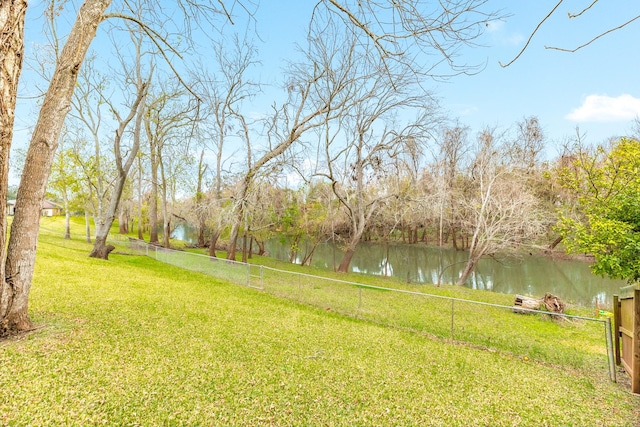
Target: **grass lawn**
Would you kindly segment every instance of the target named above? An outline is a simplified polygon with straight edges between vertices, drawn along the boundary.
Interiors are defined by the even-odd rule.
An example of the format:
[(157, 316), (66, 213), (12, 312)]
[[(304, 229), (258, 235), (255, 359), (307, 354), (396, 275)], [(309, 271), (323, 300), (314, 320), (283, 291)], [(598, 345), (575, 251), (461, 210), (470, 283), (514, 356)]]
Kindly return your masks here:
[(90, 244), (43, 236), (40, 242), (30, 304), (31, 319), (41, 328), (25, 336), (0, 342), (0, 425), (360, 425), (615, 426), (638, 425), (640, 398), (631, 395), (624, 386), (607, 381), (600, 373), (591, 374), (573, 367), (527, 360), (509, 352), (481, 350), (474, 346), (454, 344), (352, 318), (166, 265), (145, 257), (114, 254), (106, 261), (87, 258)]

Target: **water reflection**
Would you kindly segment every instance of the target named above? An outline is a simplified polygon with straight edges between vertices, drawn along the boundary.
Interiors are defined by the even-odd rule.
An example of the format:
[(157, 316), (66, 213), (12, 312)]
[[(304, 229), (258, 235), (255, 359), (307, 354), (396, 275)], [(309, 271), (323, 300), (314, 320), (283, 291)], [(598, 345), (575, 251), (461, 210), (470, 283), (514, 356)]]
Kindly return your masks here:
[[(601, 278), (591, 273), (587, 264), (580, 261), (556, 260), (534, 255), (521, 258), (510, 257), (497, 259), (487, 258), (481, 260), (466, 286), (471, 288), (511, 294), (520, 294), (542, 296), (548, 292), (556, 295), (568, 302), (589, 306), (594, 306), (597, 300), (599, 305), (611, 305), (613, 294), (619, 293), (619, 288), (625, 285), (624, 281)], [(358, 246), (351, 263), (351, 271), (367, 274), (394, 277), (413, 283), (430, 284), (437, 284), (440, 275), (440, 283), (455, 283), (466, 262), (466, 252), (462, 252), (419, 245), (390, 245), (363, 243)], [(315, 267), (333, 270), (339, 265), (343, 254), (337, 246), (328, 243), (318, 245), (315, 250), (312, 263)], [(285, 261), (289, 260), (289, 247), (279, 239), (272, 239), (266, 243), (266, 249), (272, 257)], [(186, 241), (195, 242), (195, 232), (188, 227), (178, 226), (171, 236)], [(299, 264), (311, 247), (301, 243), (301, 251), (297, 254), (295, 262)]]
[[(555, 260), (540, 256), (528, 255), (522, 258), (511, 257), (482, 259), (466, 285), (471, 288), (511, 294), (521, 294), (541, 296), (548, 292), (557, 295), (566, 301), (593, 307), (597, 299), (598, 304), (611, 304), (613, 294), (618, 293), (620, 287), (625, 285), (624, 281), (606, 279), (593, 275), (586, 263), (579, 261)], [(441, 283), (455, 283), (465, 265), (467, 253), (419, 245), (385, 245), (364, 243), (358, 246), (351, 263), (351, 271), (374, 275), (397, 277), (410, 283), (437, 284), (439, 275)], [(341, 260), (342, 252), (335, 246), (328, 243), (317, 246), (312, 263), (317, 268), (335, 269)], [(282, 260), (289, 260), (289, 248), (276, 238), (267, 243), (266, 247), (272, 257)], [(309, 248), (302, 245), (300, 259)]]

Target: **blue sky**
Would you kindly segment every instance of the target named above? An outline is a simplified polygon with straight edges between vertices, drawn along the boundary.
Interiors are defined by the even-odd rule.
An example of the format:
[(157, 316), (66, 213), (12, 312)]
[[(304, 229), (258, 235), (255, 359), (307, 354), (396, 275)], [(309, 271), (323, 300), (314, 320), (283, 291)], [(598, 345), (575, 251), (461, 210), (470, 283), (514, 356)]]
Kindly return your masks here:
[[(616, 136), (628, 134), (633, 130), (633, 120), (640, 115), (640, 50), (640, 20), (607, 35), (575, 53), (562, 52), (544, 48), (550, 46), (574, 48), (640, 14), (640, 0), (601, 0), (579, 18), (569, 19), (567, 13), (576, 13), (591, 4), (593, 0), (566, 0), (540, 28), (521, 57), (509, 67), (503, 68), (500, 63), (507, 63), (518, 54), (537, 25), (557, 4), (557, 0), (489, 0), (486, 6), (492, 10), (500, 10), (506, 18), (491, 25), (479, 42), (483, 46), (463, 49), (460, 53), (461, 61), (487, 65), (482, 71), (473, 76), (457, 76), (445, 82), (434, 82), (430, 85), (450, 118), (457, 118), (472, 129), (472, 134), (487, 126), (505, 129), (530, 116), (538, 117), (547, 137), (547, 157), (555, 157), (563, 141), (576, 135), (577, 126), (587, 143), (596, 144)], [(258, 43), (264, 65), (263, 78), (276, 81), (283, 62), (293, 54), (295, 41), (303, 41), (313, 2), (288, 2), (286, 7), (274, 7), (264, 2), (256, 15), (258, 31), (264, 43)]]
[(555, 148), (565, 137), (574, 136), (577, 125), (589, 143), (600, 143), (612, 136), (628, 134), (634, 118), (640, 115), (640, 64), (638, 44), (640, 37), (640, 20), (616, 32), (611, 33), (573, 54), (545, 49), (545, 45), (573, 49), (600, 34), (640, 14), (640, 3), (636, 0), (601, 1), (579, 18), (569, 19), (568, 12), (578, 12), (592, 1), (566, 1), (548, 21), (544, 23), (522, 56), (507, 68), (502, 68), (498, 62), (507, 63), (516, 56), (539, 21), (543, 19), (557, 2), (553, 1), (491, 1), (492, 5), (499, 4), (510, 17), (490, 27), (485, 37), (488, 48), (474, 50), (470, 54), (487, 60), (486, 69), (478, 75), (456, 79), (445, 85), (440, 85), (437, 90), (446, 108), (475, 129), (485, 126), (509, 126), (527, 116), (536, 115), (547, 133), (550, 156), (557, 154)]
[[(534, 28), (556, 4), (558, 0), (488, 0), (486, 7), (501, 11), (507, 18), (489, 26), (484, 36), (479, 41), (484, 47), (466, 48), (460, 52), (461, 61), (486, 65), (485, 69), (473, 76), (457, 76), (446, 82), (433, 82), (429, 84), (449, 117), (470, 126), (473, 134), (488, 125), (506, 129), (529, 116), (538, 116), (548, 138), (547, 156), (552, 157), (558, 154), (557, 148), (565, 138), (575, 135), (576, 125), (589, 143), (600, 143), (610, 137), (630, 133), (635, 116), (640, 116), (640, 58), (638, 44), (640, 37), (640, 20), (603, 38), (573, 54), (544, 49), (548, 45), (573, 48), (610, 29), (640, 14), (640, 0), (600, 0), (594, 7), (579, 18), (568, 20), (567, 13), (580, 11), (593, 0), (566, 0), (549, 20), (544, 23), (523, 55), (508, 68), (500, 67), (499, 62), (508, 63), (521, 49)], [(264, 83), (280, 85), (286, 61), (295, 55), (295, 43), (303, 43), (314, 2), (293, 1), (261, 2), (255, 17), (256, 26), (261, 41), (256, 41), (263, 67), (257, 71)], [(42, 30), (43, 20), (37, 6), (31, 5), (27, 17), (26, 34), (27, 56), (40, 47), (35, 43), (43, 41)], [(28, 137), (28, 129), (35, 111), (34, 100), (22, 99), (17, 119), (14, 146), (24, 146)], [(254, 105), (267, 107), (274, 101), (266, 98), (271, 90), (265, 90), (266, 97)], [(24, 83), (21, 95), (28, 95), (30, 83)], [(103, 33), (96, 42), (97, 47), (107, 39)], [(63, 21), (72, 22), (75, 16), (62, 16)], [(23, 78), (28, 82), (30, 72), (25, 68)]]

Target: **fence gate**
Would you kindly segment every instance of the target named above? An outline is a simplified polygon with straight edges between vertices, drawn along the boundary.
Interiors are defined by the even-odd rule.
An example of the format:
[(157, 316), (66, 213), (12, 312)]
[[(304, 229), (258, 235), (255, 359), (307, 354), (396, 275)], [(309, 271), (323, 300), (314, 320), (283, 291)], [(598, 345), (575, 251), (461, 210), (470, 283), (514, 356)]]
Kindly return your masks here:
[[(635, 285), (620, 288), (620, 296), (614, 296), (614, 301), (615, 343), (616, 363), (623, 366), (625, 370), (631, 377), (631, 383), (632, 393), (640, 393), (640, 289)], [(620, 343), (622, 350), (620, 352)]]

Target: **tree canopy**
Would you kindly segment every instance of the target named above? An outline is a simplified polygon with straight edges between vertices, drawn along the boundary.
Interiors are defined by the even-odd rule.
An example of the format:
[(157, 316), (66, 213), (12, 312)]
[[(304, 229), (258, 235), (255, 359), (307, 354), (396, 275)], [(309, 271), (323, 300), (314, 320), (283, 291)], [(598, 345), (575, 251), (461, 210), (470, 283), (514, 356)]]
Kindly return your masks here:
[(564, 212), (559, 221), (558, 229), (564, 238), (568, 251), (575, 253), (588, 253), (595, 256), (595, 263), (591, 266), (594, 273), (612, 278), (625, 279), (631, 282), (637, 282), (640, 277), (640, 260), (637, 256), (640, 252), (640, 141), (623, 137), (609, 148), (599, 147), (591, 151), (580, 149), (573, 155), (562, 169), (560, 176), (562, 186), (578, 197), (576, 207), (574, 212)]

